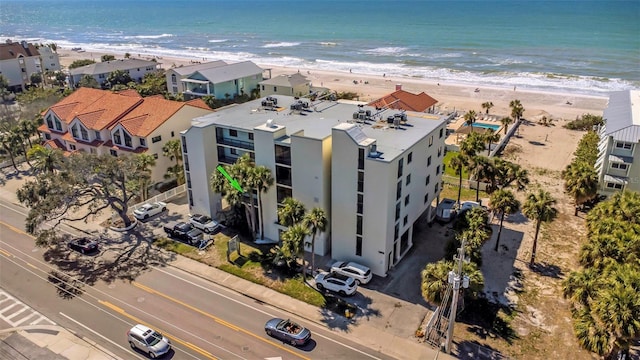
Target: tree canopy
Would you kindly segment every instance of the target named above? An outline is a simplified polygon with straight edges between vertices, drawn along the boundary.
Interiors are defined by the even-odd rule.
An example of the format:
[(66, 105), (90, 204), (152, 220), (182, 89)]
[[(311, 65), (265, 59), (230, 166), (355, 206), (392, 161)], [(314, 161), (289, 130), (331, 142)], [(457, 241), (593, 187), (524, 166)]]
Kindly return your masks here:
[(76, 60), (71, 63), (68, 67), (69, 70), (92, 64), (95, 64), (95, 61), (90, 59), (82, 59), (80, 60)]

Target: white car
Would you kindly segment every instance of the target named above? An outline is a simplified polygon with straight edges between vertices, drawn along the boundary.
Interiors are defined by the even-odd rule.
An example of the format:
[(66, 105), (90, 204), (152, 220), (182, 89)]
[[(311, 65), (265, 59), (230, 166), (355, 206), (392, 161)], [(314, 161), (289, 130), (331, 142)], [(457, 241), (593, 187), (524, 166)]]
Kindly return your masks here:
[(332, 264), (331, 268), (331, 272), (344, 275), (350, 277), (354, 278), (359, 284), (366, 284), (371, 281), (372, 277), (371, 270), (367, 267), (354, 262), (339, 261)]
[(156, 215), (167, 210), (166, 203), (162, 202), (157, 202), (153, 203), (148, 203), (143, 205), (139, 208), (134, 211), (133, 214), (137, 219), (141, 220), (145, 220), (152, 216)]
[(206, 215), (195, 214), (190, 217), (189, 222), (196, 228), (208, 234), (212, 234), (216, 232), (220, 228), (220, 224)]
[(344, 275), (326, 272), (322, 272), (315, 276), (316, 287), (321, 291), (328, 290), (338, 293), (343, 296), (352, 295), (356, 292), (357, 288), (357, 283), (355, 279)]
[(138, 349), (148, 354), (152, 358), (156, 358), (165, 354), (171, 350), (171, 341), (160, 333), (146, 326), (139, 324), (137, 324), (127, 332), (128, 342), (133, 349)]

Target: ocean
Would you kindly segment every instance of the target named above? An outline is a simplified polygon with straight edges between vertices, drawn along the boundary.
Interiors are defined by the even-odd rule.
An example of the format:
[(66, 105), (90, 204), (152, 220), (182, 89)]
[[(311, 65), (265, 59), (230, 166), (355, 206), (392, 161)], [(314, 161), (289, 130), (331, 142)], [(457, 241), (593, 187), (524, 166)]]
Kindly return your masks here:
[(106, 51), (146, 56), (177, 56), (197, 60), (253, 61), (261, 65), (288, 66), (307, 70), (316, 69), (417, 78), (441, 82), (549, 91), (573, 92), (601, 96), (610, 91), (640, 88), (640, 0), (624, 1), (575, 1), (477, 0), (466, 1), (410, 0), (326, 0), (322, 1), (292, 0), (259, 1), (255, 0), (1, 0), (0, 5), (0, 39), (23, 40), (46, 43), (53, 42), (64, 48), (81, 47), (88, 52)]

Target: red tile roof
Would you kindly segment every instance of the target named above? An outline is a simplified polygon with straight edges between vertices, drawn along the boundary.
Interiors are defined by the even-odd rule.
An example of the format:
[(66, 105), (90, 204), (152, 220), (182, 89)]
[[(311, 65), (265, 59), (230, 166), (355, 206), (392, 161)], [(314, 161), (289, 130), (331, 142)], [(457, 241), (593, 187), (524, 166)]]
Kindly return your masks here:
[(180, 102), (167, 100), (162, 97), (153, 96), (145, 98), (143, 102), (137, 106), (118, 122), (132, 135), (141, 137), (145, 137), (150, 134), (183, 107), (187, 104)]
[(382, 108), (386, 107), (389, 108), (409, 111), (424, 112), (438, 102), (438, 101), (425, 93), (415, 94), (402, 90), (398, 90), (381, 98), (373, 101), (368, 104), (377, 108)]
[(30, 43), (25, 43), (26, 47), (23, 46), (23, 44), (16, 42), (12, 42), (10, 43), (0, 43), (0, 60), (17, 59), (19, 55), (26, 57), (40, 56), (40, 54), (34, 45)]

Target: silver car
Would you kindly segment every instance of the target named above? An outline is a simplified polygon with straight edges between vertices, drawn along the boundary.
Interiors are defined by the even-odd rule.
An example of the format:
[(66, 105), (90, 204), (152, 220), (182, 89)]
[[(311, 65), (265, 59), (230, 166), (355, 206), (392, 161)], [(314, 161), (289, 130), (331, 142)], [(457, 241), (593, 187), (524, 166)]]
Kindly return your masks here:
[(354, 278), (359, 284), (366, 284), (371, 281), (372, 277), (371, 270), (367, 267), (363, 265), (353, 262), (338, 261), (331, 265), (331, 272), (344, 275), (350, 277)]
[(138, 349), (148, 354), (150, 358), (155, 358), (163, 355), (169, 352), (171, 348), (171, 344), (169, 340), (160, 333), (144, 325), (137, 324), (127, 332), (128, 342), (133, 349)]

